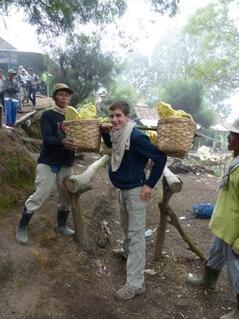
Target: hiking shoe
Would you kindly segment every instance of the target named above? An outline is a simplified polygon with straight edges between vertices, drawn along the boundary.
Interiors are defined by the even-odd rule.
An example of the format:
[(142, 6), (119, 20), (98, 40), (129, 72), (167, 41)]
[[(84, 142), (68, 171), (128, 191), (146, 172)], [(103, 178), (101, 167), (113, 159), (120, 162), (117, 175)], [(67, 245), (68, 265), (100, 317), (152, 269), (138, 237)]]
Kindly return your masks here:
[(62, 234), (64, 236), (69, 237), (74, 235), (75, 233), (76, 232), (67, 226), (65, 224), (64, 226), (60, 226), (56, 225), (55, 227), (55, 231), (58, 233)]
[(21, 244), (22, 245), (26, 245), (28, 242), (28, 238), (27, 227), (18, 227), (17, 225), (16, 232), (16, 239), (17, 243)]
[(125, 252), (123, 248), (117, 248), (112, 250), (113, 255), (114, 255), (127, 260), (128, 256), (126, 252)]
[(114, 293), (114, 297), (118, 300), (124, 301), (127, 300), (131, 299), (137, 295), (139, 295), (143, 293), (146, 289), (144, 283), (143, 286), (140, 288), (130, 288), (126, 285), (125, 285), (121, 288), (115, 292)]

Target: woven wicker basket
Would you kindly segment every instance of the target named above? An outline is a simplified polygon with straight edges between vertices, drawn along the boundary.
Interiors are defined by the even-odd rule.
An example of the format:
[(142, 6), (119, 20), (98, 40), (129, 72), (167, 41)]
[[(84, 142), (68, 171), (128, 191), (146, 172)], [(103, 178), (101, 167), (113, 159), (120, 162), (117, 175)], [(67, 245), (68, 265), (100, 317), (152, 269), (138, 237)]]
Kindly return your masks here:
[(91, 152), (96, 152), (98, 153), (100, 149), (100, 141), (101, 137), (100, 130), (100, 125), (98, 120), (73, 120), (71, 121), (64, 121), (64, 126), (67, 139), (68, 138), (75, 144), (78, 146), (80, 151)]
[(162, 151), (168, 155), (173, 157), (184, 158), (188, 152), (191, 147), (196, 129), (196, 124), (193, 120), (186, 118), (165, 118), (158, 121), (157, 133), (158, 137), (158, 143), (157, 145), (158, 149)]

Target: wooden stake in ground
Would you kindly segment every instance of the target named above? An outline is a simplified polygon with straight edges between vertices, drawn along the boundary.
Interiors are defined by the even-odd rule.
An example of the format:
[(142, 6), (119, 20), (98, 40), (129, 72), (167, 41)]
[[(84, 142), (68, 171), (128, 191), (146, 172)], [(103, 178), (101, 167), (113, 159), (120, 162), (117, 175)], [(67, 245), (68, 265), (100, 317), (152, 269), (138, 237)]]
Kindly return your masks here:
[(157, 231), (157, 235), (156, 242), (154, 258), (157, 262), (162, 255), (165, 239), (167, 223), (169, 222), (171, 224), (176, 228), (182, 237), (183, 240), (188, 244), (190, 249), (198, 256), (204, 261), (206, 259), (203, 254), (196, 246), (191, 238), (184, 230), (178, 220), (177, 216), (168, 205), (169, 201), (173, 194), (181, 191), (182, 187), (182, 181), (167, 168), (164, 171), (164, 175), (162, 183), (163, 185), (163, 196), (162, 201), (158, 204), (160, 212), (160, 220), (159, 227)]
[(85, 192), (92, 189), (92, 188), (89, 184), (93, 178), (94, 178), (98, 171), (108, 163), (110, 157), (108, 155), (104, 155), (98, 160), (93, 163), (81, 174), (77, 175), (73, 175), (65, 180), (64, 183), (70, 197), (71, 201), (71, 208), (73, 216), (74, 225), (75, 231), (75, 239), (79, 244), (82, 249), (84, 246), (84, 215), (81, 210), (80, 203), (80, 196)]

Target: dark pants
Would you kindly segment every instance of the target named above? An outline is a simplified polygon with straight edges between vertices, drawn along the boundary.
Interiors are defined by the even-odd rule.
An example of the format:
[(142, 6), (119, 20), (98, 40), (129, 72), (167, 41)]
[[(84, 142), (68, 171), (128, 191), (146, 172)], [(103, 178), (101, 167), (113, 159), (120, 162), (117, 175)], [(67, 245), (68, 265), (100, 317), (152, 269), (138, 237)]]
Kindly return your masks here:
[(30, 88), (29, 91), (29, 96), (28, 96), (31, 101), (34, 107), (36, 104), (36, 95), (37, 89), (33, 88)]
[(0, 92), (0, 102), (2, 105), (3, 107), (4, 105), (4, 93), (2, 92)]

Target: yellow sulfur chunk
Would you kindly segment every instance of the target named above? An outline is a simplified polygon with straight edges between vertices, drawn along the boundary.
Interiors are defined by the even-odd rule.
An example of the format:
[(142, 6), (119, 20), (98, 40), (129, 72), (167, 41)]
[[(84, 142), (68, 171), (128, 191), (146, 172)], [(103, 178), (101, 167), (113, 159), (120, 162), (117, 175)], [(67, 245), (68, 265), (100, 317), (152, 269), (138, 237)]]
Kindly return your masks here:
[(159, 102), (156, 108), (160, 118), (174, 117), (175, 115), (175, 110), (168, 104), (163, 102)]
[(102, 123), (109, 123), (109, 118), (107, 117), (99, 117), (98, 120)]
[(176, 112), (179, 117), (183, 117), (187, 118), (192, 119), (192, 116), (184, 111), (185, 110), (180, 110), (176, 111)]
[(79, 115), (76, 109), (70, 106), (67, 106), (67, 109), (65, 115), (65, 120), (68, 121), (72, 120), (76, 120), (80, 119)]
[(158, 115), (159, 115), (160, 119), (169, 118), (187, 118), (192, 119), (192, 116), (184, 111), (185, 110), (175, 110), (168, 104), (163, 102), (159, 102), (156, 107)]
[(151, 143), (153, 144), (157, 144), (157, 140), (158, 142), (157, 137), (157, 133), (154, 131), (146, 131), (146, 135), (147, 134), (149, 138)]
[(78, 108), (78, 113), (80, 117), (80, 119), (95, 119), (96, 117), (96, 111), (97, 113), (96, 107), (93, 103), (89, 103), (84, 105), (82, 105), (84, 106), (79, 109)]

